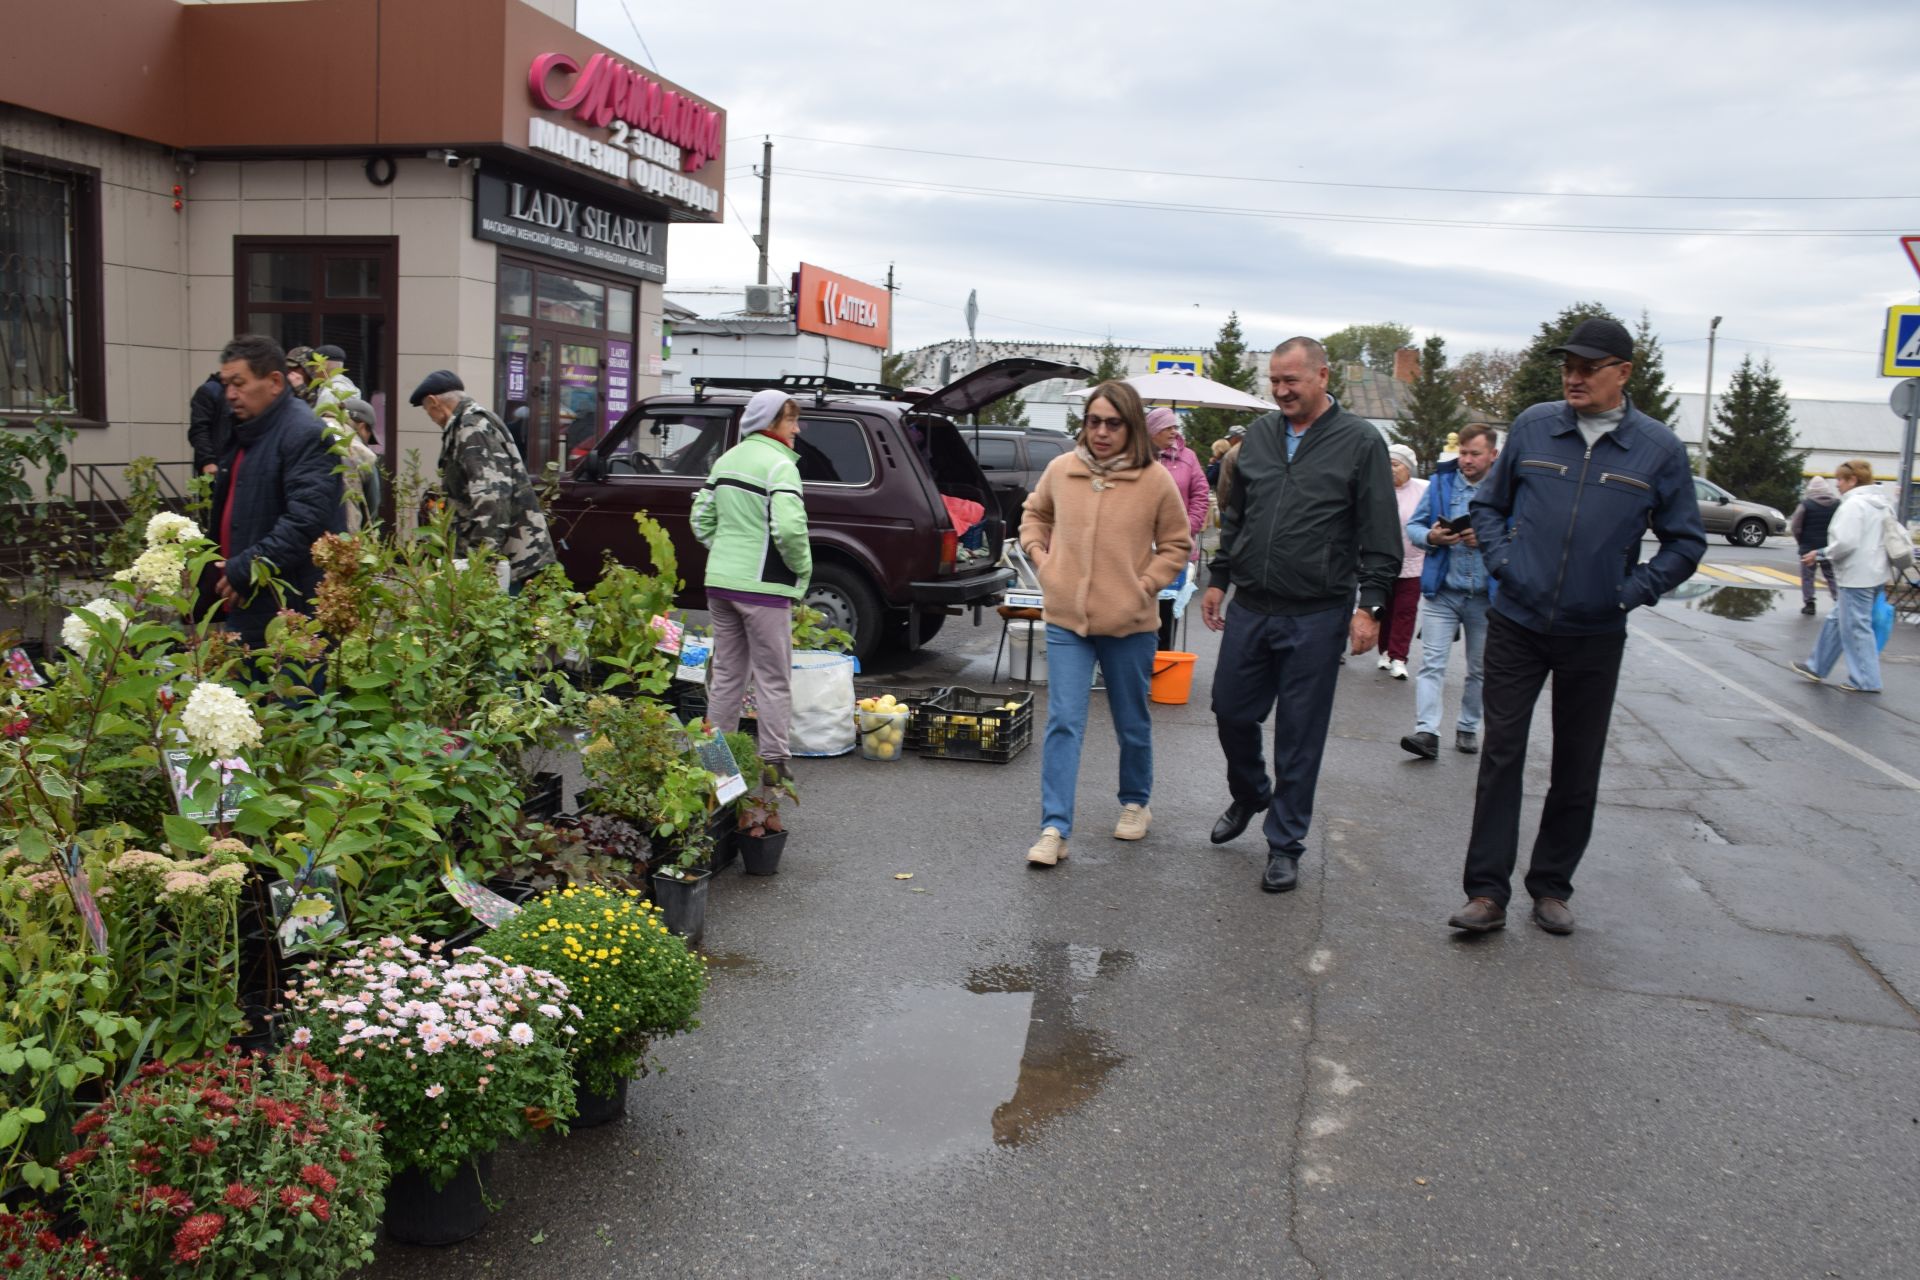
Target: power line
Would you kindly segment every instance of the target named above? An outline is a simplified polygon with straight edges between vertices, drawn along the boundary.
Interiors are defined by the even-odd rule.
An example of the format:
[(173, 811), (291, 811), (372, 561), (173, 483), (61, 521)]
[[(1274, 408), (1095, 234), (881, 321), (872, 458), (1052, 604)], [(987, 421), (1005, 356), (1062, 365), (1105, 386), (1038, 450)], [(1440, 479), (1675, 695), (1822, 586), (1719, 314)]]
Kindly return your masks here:
[(1756, 229), (1716, 227), (1638, 227), (1616, 224), (1571, 224), (1282, 210), (1053, 193), (888, 178), (867, 174), (848, 174), (786, 167), (784, 176), (891, 188), (1076, 205), (1296, 221), (1460, 229), (1537, 231), (1554, 233), (1749, 238), (1868, 238), (1902, 234), (1898, 228)]
[(790, 135), (773, 135), (790, 141), (1030, 166), (1150, 176), (1342, 189), (1469, 195), (1484, 195), (1582, 199), (1629, 199), (1683, 201), (1724, 201), (1756, 203), (1920, 200), (1920, 195), (1764, 195), (1686, 194), (1561, 191), (1344, 182), (1166, 170), (966, 153)]
[[(1791, 343), (1772, 340), (1749, 339), (1720, 335), (1717, 341), (1722, 344), (1741, 344), (1752, 346), (1846, 354), (1856, 356), (1875, 356), (1877, 352), (1854, 349)], [(1661, 339), (1664, 345), (1670, 346), (1708, 341), (1703, 337)]]
[(640, 45), (649, 67), (657, 73), (661, 72), (647, 45), (628, 4), (628, 0), (620, 0), (621, 7)]

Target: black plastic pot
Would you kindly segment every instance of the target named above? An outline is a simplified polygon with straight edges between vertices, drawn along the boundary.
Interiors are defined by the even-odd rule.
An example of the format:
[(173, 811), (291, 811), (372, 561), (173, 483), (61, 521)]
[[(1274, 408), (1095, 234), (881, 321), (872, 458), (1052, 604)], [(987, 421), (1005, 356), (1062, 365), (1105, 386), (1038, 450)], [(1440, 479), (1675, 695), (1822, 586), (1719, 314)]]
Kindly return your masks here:
[(570, 1131), (600, 1127), (608, 1123), (625, 1117), (629, 1080), (622, 1080), (611, 1094), (591, 1094), (576, 1073), (576, 1097), (577, 1115), (567, 1123)]
[(489, 1215), (483, 1189), (492, 1172), (492, 1153), (486, 1153), (469, 1160), (444, 1187), (436, 1191), (422, 1171), (409, 1167), (393, 1175), (386, 1190), (384, 1224), (388, 1237), (398, 1243), (434, 1247), (453, 1244), (471, 1238), (485, 1228)]
[(563, 780), (561, 774), (554, 772), (540, 772), (535, 774), (522, 803), (521, 812), (523, 818), (533, 821), (547, 821), (557, 816), (563, 807)]
[(734, 842), (739, 852), (745, 874), (757, 876), (770, 876), (778, 873), (779, 865), (789, 833), (785, 831), (771, 832), (757, 837), (743, 831), (735, 833)]
[(650, 878), (653, 900), (661, 908), (663, 921), (670, 930), (684, 938), (689, 947), (697, 946), (703, 937), (711, 875), (708, 871), (702, 870), (685, 880), (658, 871)]

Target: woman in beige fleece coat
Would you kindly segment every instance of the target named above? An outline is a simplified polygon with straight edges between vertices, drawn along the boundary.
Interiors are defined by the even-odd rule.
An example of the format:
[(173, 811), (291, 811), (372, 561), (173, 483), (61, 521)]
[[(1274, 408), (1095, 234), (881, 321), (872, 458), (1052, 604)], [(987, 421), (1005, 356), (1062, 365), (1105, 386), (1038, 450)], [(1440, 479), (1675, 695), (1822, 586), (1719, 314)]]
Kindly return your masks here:
[(1099, 661), (1120, 748), (1117, 839), (1140, 840), (1151, 824), (1152, 745), (1148, 693), (1158, 623), (1157, 594), (1176, 579), (1193, 545), (1186, 510), (1170, 473), (1154, 459), (1142, 404), (1131, 385), (1112, 380), (1098, 385), (1089, 398), (1077, 449), (1052, 460), (1026, 502), (1018, 538), (1037, 571), (1044, 596), (1049, 674), (1048, 719), (1042, 762), (1042, 834), (1027, 856), (1030, 864), (1050, 867), (1066, 857), (1094, 664)]

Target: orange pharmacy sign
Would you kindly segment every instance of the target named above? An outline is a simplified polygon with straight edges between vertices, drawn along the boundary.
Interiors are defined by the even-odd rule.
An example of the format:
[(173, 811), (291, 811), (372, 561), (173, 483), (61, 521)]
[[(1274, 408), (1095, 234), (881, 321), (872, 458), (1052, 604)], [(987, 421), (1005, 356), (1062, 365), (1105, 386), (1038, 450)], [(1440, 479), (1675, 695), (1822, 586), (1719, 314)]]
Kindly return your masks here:
[(890, 345), (890, 294), (884, 289), (802, 262), (795, 290), (797, 326), (800, 330), (881, 348)]

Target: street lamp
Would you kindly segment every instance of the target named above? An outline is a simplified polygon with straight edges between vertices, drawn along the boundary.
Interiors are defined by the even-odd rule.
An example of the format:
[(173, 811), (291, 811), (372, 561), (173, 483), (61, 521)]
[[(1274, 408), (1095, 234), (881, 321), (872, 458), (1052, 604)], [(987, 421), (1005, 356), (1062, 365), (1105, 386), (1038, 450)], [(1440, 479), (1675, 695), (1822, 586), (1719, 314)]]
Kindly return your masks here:
[(1711, 320), (1709, 330), (1709, 344), (1704, 402), (1701, 447), (1701, 474), (1706, 472), (1709, 450), (1713, 369), (1717, 330), (1723, 317), (1716, 315)]

